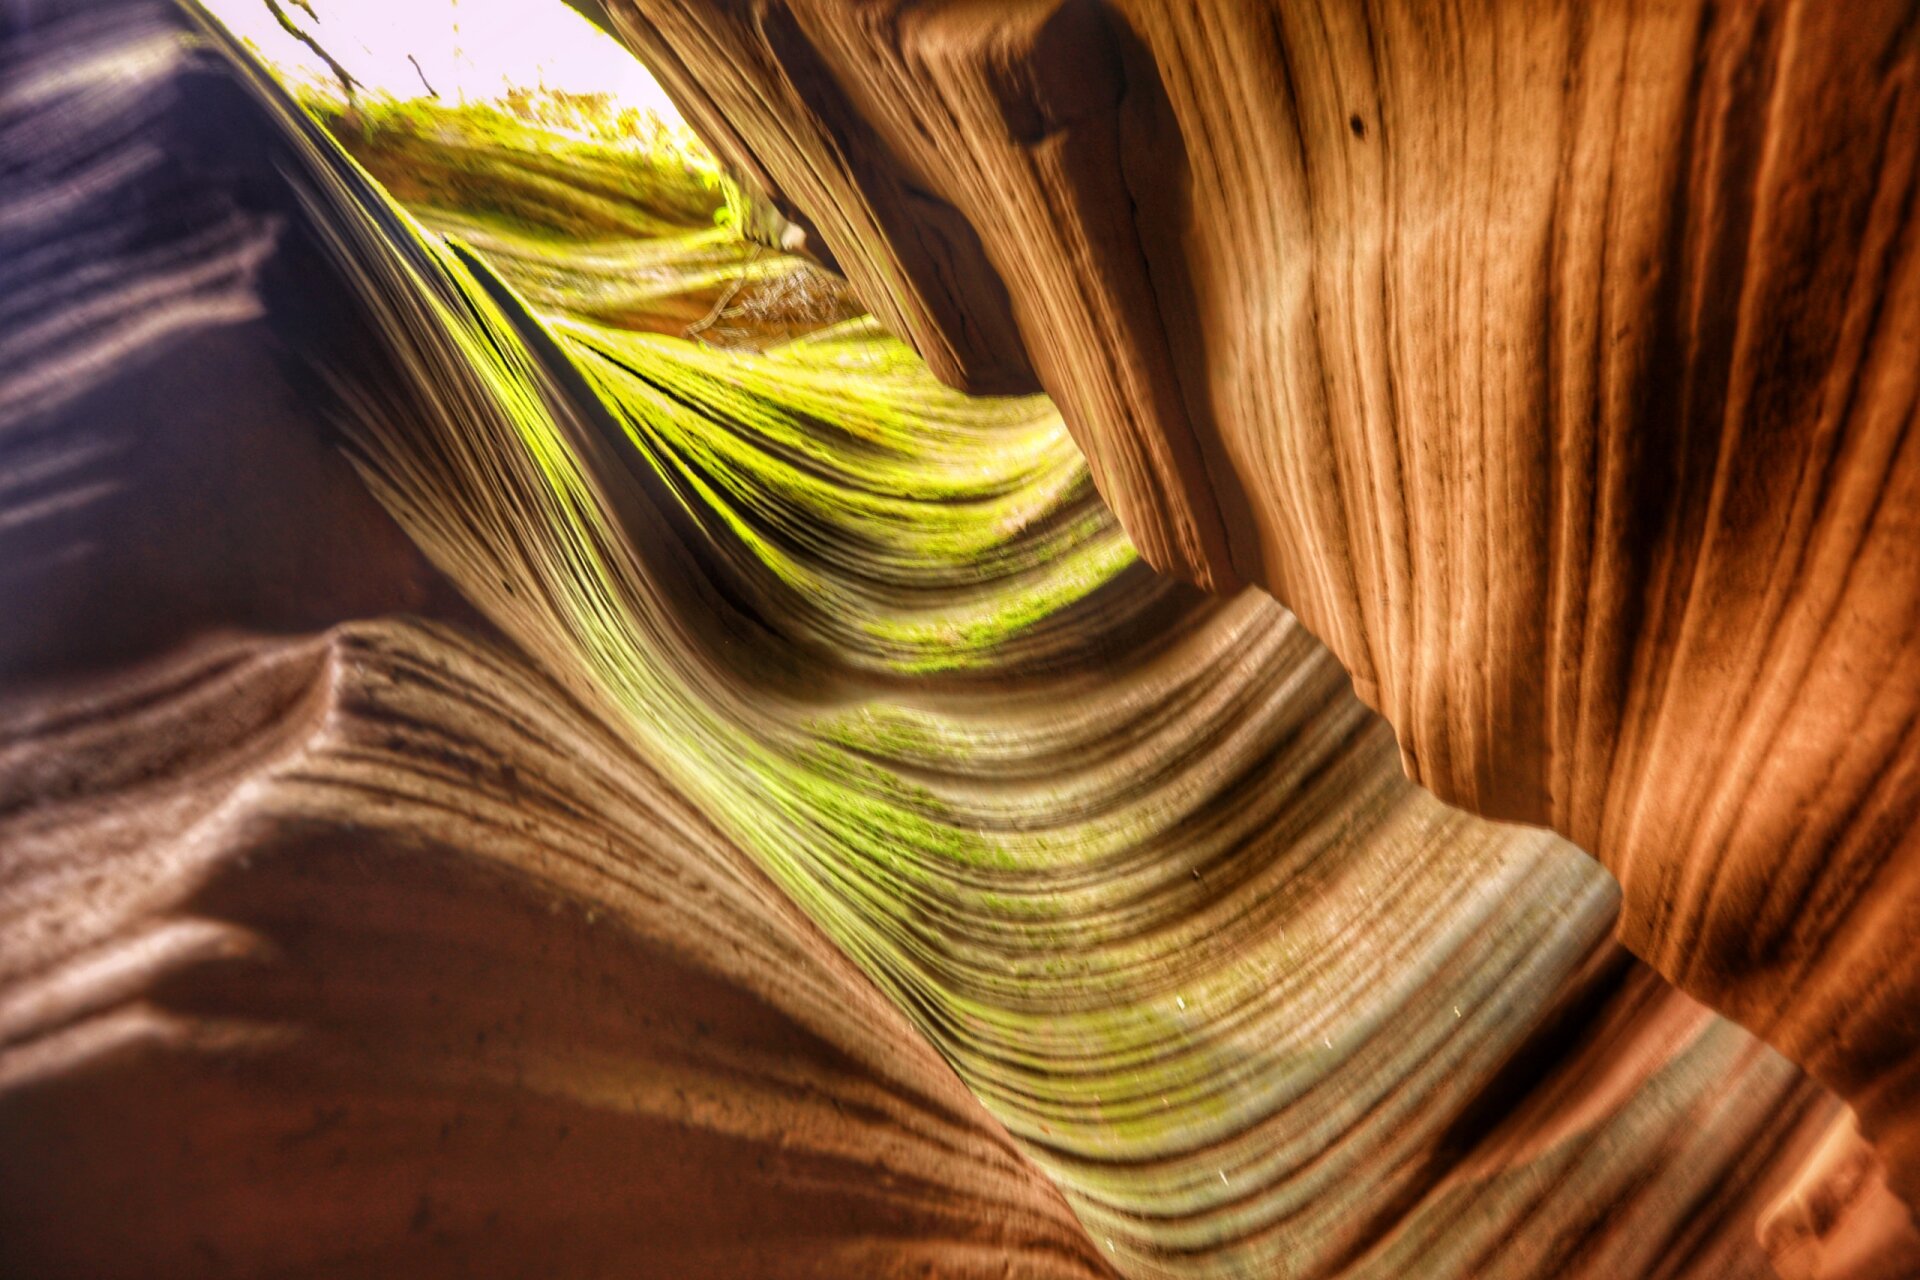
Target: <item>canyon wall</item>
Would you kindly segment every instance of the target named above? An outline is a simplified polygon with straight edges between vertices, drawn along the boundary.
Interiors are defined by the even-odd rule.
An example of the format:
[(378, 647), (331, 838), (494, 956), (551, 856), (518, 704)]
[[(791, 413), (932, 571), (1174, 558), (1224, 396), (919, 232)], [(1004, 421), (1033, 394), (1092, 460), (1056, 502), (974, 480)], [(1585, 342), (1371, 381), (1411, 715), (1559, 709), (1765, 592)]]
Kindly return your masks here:
[(861, 295), (955, 385), (1003, 385), (1010, 328), (1145, 559), (1216, 590), (1255, 582), (1298, 613), (1394, 727), (1408, 774), (1448, 801), (1497, 818), (1550, 825), (1602, 860), (1624, 888), (1619, 936), (1668, 978), (1766, 1037), (1853, 1103), (1910, 1204), (1920, 1193), (1920, 587), (1920, 261), (1913, 204), (1920, 147), (1920, 9), (1905, 0), (1677, 3), (1048, 0), (1020, 4), (856, 0), (616, 0), (609, 18), (737, 168), (798, 208)]

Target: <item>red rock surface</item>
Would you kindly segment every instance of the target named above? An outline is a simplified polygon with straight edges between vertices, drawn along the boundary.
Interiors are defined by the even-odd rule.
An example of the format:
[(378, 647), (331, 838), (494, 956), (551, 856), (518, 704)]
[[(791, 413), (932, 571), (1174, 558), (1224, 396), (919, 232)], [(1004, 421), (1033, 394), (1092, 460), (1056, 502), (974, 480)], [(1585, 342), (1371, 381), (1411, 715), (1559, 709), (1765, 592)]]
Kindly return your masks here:
[(0, 1273), (10, 1277), (573, 1275), (693, 1276), (1111, 1275), (1057, 1191), (902, 1016), (736, 847), (468, 607), (366, 490), (268, 319), (260, 267), (317, 270), (286, 234), (283, 180), (260, 164), (256, 109), (168, 7), (121, 4), (9, 44), (0, 82), (45, 113), (0, 135), (22, 181), (0, 196), (15, 303), (70, 322), (33, 328), (8, 312), (0, 395), (0, 573), (0, 916)]
[(749, 863), (628, 751), (510, 653), (436, 626), (388, 621), (349, 624), (312, 638), (195, 644), (88, 681), (85, 694), (15, 700), (4, 716), (5, 949), (0, 950), (0, 1269), (24, 1277), (525, 1274), (683, 1276), (1109, 1275), (1065, 1203), (911, 1027)]
[(1852, 1102), (1909, 1204), (1920, 1191), (1920, 434), (1913, 427), (1920, 349), (1918, 10), (1909, 0), (1418, 4), (819, 0), (616, 0), (609, 15), (726, 155), (804, 210), (862, 295), (957, 381), (1003, 356), (1009, 322), (1086, 453), (1101, 490), (1150, 561), (1217, 588), (1245, 579), (1267, 587), (1328, 643), (1399, 736), (1408, 772), (1443, 798), (1491, 816), (1552, 825), (1604, 861), (1624, 886), (1620, 937), (1680, 986), (1755, 1029)]

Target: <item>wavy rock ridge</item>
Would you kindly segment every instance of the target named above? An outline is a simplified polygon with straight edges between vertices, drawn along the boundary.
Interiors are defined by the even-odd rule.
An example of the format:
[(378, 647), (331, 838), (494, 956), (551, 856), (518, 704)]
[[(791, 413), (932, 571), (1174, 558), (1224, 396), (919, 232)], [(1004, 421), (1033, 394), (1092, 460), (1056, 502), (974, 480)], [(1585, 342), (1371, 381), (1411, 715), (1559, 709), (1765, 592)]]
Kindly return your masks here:
[[(671, 1275), (1764, 1275), (1757, 1215), (1777, 1256), (1807, 1261), (1882, 1207), (1839, 1104), (1745, 1032), (1683, 996), (1608, 941), (1618, 898), (1606, 875), (1564, 841), (1450, 811), (1401, 777), (1391, 730), (1358, 702), (1332, 656), (1258, 592), (1212, 601), (1140, 566), (1047, 402), (956, 397), (869, 322), (739, 305), (740, 353), (671, 338), (719, 253), (704, 204), (635, 196), (655, 220), (525, 249), (537, 220), (499, 185), (488, 208), (428, 187), (402, 212), (216, 33), (165, 5), (106, 3), (7, 31), (4, 130), (12, 310), (0, 330), (0, 557), (38, 617), (0, 634), (10, 690), (0, 713), (0, 1261), (32, 1275), (582, 1270)], [(661, 264), (662, 288), (628, 289), (640, 254)]]
[(1920, 300), (1914, 193), (1920, 138), (1915, 7), (1909, 0), (1465, 5), (1054, 0), (1012, 4), (838, 0), (616, 0), (610, 19), (741, 172), (800, 208), (863, 296), (957, 385), (1006, 385), (1008, 327), (1083, 448), (1101, 491), (1149, 562), (1219, 589), (1250, 580), (1297, 611), (1395, 728), (1409, 774), (1444, 798), (1491, 816), (1550, 825), (1596, 855), (1622, 882), (1621, 939), (1680, 986), (1756, 1030), (1852, 1102), (1910, 1204), (1920, 1198), (1920, 973), (1913, 944), (1920, 891), (1920, 434), (1913, 430)]

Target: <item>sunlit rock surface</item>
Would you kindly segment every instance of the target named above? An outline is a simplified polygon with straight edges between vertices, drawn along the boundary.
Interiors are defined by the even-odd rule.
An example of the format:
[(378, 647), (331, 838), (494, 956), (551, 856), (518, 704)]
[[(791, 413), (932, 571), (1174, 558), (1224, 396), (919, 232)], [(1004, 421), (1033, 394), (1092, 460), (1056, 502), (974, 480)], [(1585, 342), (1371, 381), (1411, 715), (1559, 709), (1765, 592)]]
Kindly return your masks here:
[(999, 385), (1021, 351), (1065, 415), (1105, 496), (1148, 561), (1222, 590), (1253, 581), (1298, 612), (1395, 728), (1409, 773), (1443, 797), (1489, 816), (1549, 824), (1597, 856), (1623, 883), (1622, 940), (1682, 987), (1761, 1033), (1854, 1103), (1911, 1204), (1920, 1191), (1920, 461), (1920, 260), (1913, 203), (1920, 155), (1920, 11), (1910, 0), (1366, 4), (1353, 0), (1040, 0), (1009, 4), (880, 0), (612, 0), (606, 12), (741, 172), (801, 209), (867, 302), (954, 382)]
[(1560, 838), (1451, 811), (1402, 777), (1392, 730), (1358, 701), (1335, 658), (1262, 593), (1209, 598), (1140, 564), (1047, 401), (956, 396), (805, 262), (716, 233), (717, 188), (637, 158), (575, 152), (474, 119), (366, 121), (353, 146), (406, 212), (189, 10), (112, 0), (61, 11), (13, 5), (0, 66), (0, 560), (14, 608), (0, 631), (0, 1273), (49, 1276), (250, 1274), (1715, 1277), (1834, 1273), (1853, 1256), (1893, 1257), (1911, 1231), (1839, 1103), (1746, 1032), (1676, 991), (1610, 941), (1619, 895), (1605, 872)]

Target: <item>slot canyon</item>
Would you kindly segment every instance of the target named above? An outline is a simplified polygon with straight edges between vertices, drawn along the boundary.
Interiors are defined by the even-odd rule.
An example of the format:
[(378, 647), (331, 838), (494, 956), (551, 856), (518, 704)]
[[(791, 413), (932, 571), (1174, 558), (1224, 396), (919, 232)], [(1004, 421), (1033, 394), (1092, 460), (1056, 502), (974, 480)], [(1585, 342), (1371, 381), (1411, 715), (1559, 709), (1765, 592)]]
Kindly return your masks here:
[[(1920, 1246), (1920, 0), (209, 0), (0, 0), (0, 1280), (230, 1277), (1123, 1278), (1127, 1280), (1917, 1280)], [(552, 32), (560, 69), (597, 61), (659, 93), (657, 110), (492, 65)]]

